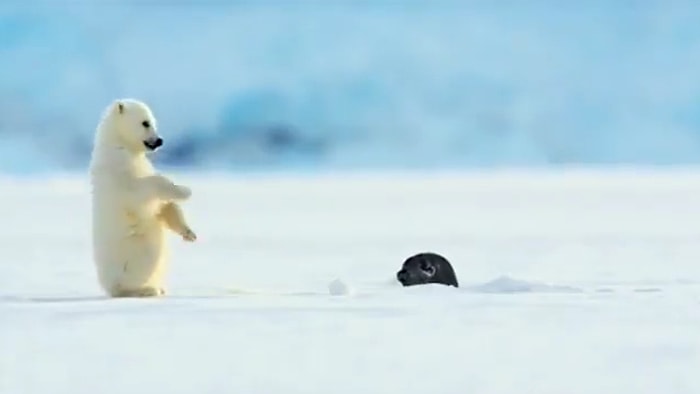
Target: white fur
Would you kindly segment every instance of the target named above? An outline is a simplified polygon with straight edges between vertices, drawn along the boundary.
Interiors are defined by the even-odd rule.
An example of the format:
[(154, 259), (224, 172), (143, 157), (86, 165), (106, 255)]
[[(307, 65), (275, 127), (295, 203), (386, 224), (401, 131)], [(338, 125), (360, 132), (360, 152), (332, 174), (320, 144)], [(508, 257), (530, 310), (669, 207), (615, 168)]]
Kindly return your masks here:
[(193, 241), (197, 238), (185, 221), (178, 203), (188, 199), (191, 194), (189, 188), (175, 184), (166, 177), (156, 172), (146, 154), (149, 150), (143, 143), (158, 138), (156, 119), (147, 105), (141, 101), (130, 99), (114, 101), (105, 111), (96, 131), (90, 166), (90, 175), (92, 187), (92, 216), (93, 256), (100, 284), (107, 294), (114, 297), (158, 296), (164, 294), (164, 276), (169, 258), (165, 231), (169, 229), (179, 234), (187, 241)]

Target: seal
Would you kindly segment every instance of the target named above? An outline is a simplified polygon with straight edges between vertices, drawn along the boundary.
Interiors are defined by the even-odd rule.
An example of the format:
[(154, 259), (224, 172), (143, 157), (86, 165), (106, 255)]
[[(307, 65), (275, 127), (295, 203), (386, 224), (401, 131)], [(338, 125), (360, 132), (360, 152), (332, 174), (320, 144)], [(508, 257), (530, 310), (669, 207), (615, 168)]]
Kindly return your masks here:
[(401, 269), (396, 274), (396, 278), (403, 286), (407, 286), (436, 283), (450, 286), (459, 287), (455, 272), (449, 261), (444, 257), (436, 253), (430, 252), (425, 252), (411, 256), (405, 260)]

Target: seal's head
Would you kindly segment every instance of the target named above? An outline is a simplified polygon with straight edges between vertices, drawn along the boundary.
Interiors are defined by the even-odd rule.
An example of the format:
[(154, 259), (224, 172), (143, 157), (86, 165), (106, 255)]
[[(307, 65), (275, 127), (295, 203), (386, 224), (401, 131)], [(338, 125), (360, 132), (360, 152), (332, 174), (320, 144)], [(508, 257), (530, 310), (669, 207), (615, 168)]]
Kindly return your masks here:
[(438, 254), (430, 252), (425, 252), (414, 255), (405, 260), (401, 269), (396, 274), (397, 280), (404, 286), (408, 286), (435, 283), (458, 287), (458, 282), (454, 271), (449, 261), (444, 257)]

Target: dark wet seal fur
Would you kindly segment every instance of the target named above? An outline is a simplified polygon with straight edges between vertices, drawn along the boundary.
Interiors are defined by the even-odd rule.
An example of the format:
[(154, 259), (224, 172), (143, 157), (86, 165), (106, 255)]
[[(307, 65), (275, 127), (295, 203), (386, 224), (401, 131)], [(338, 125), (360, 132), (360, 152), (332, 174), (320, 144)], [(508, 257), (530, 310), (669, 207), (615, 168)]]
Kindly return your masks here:
[(409, 286), (434, 283), (457, 287), (459, 287), (457, 279), (453, 268), (448, 260), (444, 257), (436, 253), (426, 252), (414, 255), (405, 260), (401, 269), (397, 272), (396, 277), (399, 282), (404, 286)]

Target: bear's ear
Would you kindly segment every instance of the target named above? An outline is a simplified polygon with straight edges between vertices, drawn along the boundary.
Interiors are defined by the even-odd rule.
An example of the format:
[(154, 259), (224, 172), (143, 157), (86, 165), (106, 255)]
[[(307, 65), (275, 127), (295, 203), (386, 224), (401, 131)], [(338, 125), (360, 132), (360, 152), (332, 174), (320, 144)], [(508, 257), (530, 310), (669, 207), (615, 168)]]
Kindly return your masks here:
[(116, 107), (119, 113), (122, 114), (123, 114), (124, 110), (124, 104), (120, 101), (119, 100), (116, 104)]

